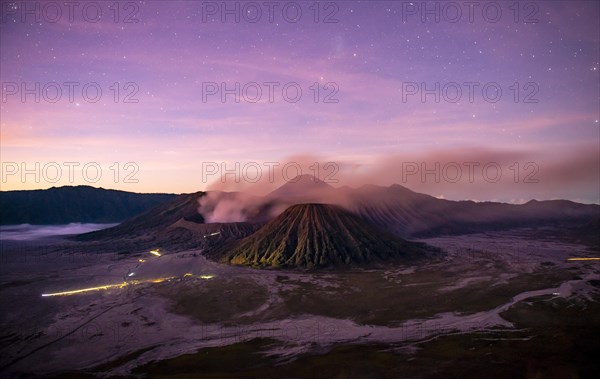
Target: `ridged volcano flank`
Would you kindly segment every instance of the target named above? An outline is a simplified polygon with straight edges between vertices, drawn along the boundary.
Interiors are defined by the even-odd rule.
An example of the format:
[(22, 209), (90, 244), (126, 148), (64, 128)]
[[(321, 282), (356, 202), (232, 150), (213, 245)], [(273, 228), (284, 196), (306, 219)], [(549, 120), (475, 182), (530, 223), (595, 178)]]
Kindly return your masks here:
[(305, 267), (309, 268), (334, 265), (362, 264), (381, 261), (389, 258), (411, 259), (424, 256), (432, 250), (422, 244), (408, 242), (381, 231), (368, 224), (357, 216), (336, 206), (321, 204), (298, 204), (290, 207), (255, 233), (238, 242), (222, 259), (228, 263), (254, 266), (291, 267)]

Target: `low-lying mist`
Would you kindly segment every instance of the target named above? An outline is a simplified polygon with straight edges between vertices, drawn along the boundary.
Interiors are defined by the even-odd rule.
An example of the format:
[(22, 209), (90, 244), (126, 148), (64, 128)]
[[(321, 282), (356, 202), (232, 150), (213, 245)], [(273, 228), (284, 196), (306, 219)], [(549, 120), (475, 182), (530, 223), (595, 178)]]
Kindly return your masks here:
[(56, 236), (73, 235), (90, 232), (115, 226), (115, 224), (71, 223), (66, 225), (33, 225), (29, 224), (13, 225), (0, 226), (0, 240), (11, 240), (24, 241)]

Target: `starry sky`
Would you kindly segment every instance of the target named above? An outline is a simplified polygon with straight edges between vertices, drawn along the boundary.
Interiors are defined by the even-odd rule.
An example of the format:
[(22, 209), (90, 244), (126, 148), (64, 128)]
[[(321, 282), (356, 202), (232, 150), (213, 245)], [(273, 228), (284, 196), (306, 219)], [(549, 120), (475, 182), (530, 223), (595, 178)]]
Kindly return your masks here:
[[(402, 184), (412, 189), (443, 198), (522, 202), (531, 199), (566, 199), (596, 203), (600, 202), (600, 114), (599, 1), (484, 2), (472, 10), (458, 2), (461, 14), (444, 2), (365, 1), (309, 2), (272, 1), (273, 10), (257, 2), (150, 1), (140, 2), (82, 2), (72, 11), (42, 2), (30, 2), (31, 13), (21, 5), (3, 1), (0, 27), (1, 131), (2, 190), (43, 188), (83, 184), (140, 192), (189, 192), (210, 188), (220, 176), (206, 176), (207, 167), (243, 167), (250, 162), (298, 162), (307, 174), (316, 162), (324, 174), (327, 162), (335, 162), (335, 185)], [(240, 183), (232, 183), (227, 189), (245, 189), (251, 185), (242, 172)], [(471, 181), (466, 162), (478, 162)], [(439, 176), (415, 171), (436, 168)], [(476, 170), (493, 165), (487, 176)], [(93, 166), (85, 176), (81, 169), (87, 164)], [(490, 181), (499, 168), (503, 177)], [(24, 170), (37, 171), (41, 175), (23, 174)], [(455, 180), (459, 165), (463, 176)]]

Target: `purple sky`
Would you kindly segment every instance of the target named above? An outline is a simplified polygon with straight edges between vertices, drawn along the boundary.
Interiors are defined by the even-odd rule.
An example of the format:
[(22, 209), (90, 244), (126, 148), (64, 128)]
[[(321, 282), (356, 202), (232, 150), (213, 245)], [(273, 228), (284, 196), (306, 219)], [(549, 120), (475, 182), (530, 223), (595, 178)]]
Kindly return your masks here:
[[(63, 2), (26, 2), (38, 15), (24, 13), (22, 2), (2, 2), (0, 37), (2, 95), (1, 132), (2, 190), (42, 188), (69, 184), (84, 184), (141, 192), (189, 192), (207, 188), (221, 174), (206, 176), (206, 167), (228, 167), (281, 162), (274, 170), (275, 181), (284, 177), (280, 169), (287, 162), (300, 162), (304, 174), (315, 161), (324, 173), (327, 162), (336, 162), (338, 185), (382, 184), (401, 183), (417, 191), (448, 198), (522, 202), (531, 198), (546, 199), (561, 198), (599, 203), (600, 180), (599, 3), (595, 1), (539, 1), (518, 4), (518, 14), (512, 2), (480, 3), (469, 17), (469, 8), (458, 1), (462, 18), (448, 2), (344, 1), (318, 3), (273, 1), (273, 19), (263, 2), (227, 2), (227, 9), (239, 8), (239, 23), (233, 14), (224, 14), (224, 2), (174, 1), (120, 2), (118, 10), (109, 8), (113, 2), (82, 2), (73, 9), (72, 18)], [(231, 90), (239, 83), (241, 95), (237, 104), (234, 95), (208, 94), (210, 83), (223, 83)], [(94, 82), (103, 90), (96, 103), (82, 97), (82, 87), (87, 84), (90, 98), (96, 96)], [(413, 172), (415, 167), (434, 169), (438, 162), (440, 178)], [(297, 86), (303, 91), (297, 102), (286, 101), (281, 90), (287, 83), (289, 98), (295, 98)], [(471, 183), (464, 161), (478, 163)], [(246, 188), (250, 183), (242, 171), (240, 183), (226, 188)], [(440, 18), (421, 14), (422, 9), (435, 10), (438, 6)], [(137, 90), (137, 103), (124, 102), (125, 96)], [(460, 180), (447, 180), (454, 177), (455, 163), (463, 169)], [(34, 91), (37, 82), (41, 90), (23, 97), (23, 85)], [(499, 166), (503, 177), (495, 182), (489, 178)], [(76, 162), (71, 183), (66, 162)], [(39, 162), (39, 179), (33, 173), (23, 176), (23, 167), (34, 172)], [(272, 82), (278, 83), (271, 102), (268, 91)], [(434, 91), (422, 99), (419, 85)], [(72, 102), (69, 95), (69, 82), (76, 82)], [(258, 98), (253, 82), (259, 84), (263, 95)], [(58, 86), (63, 95), (52, 103)], [(96, 163), (102, 168), (101, 176), (94, 173)], [(485, 177), (481, 167), (493, 166)], [(98, 5), (103, 17), (95, 21)], [(115, 103), (115, 81), (120, 90)], [(474, 88), (473, 102), (469, 98), (469, 88)], [(80, 169), (93, 165), (85, 175)], [(486, 85), (488, 100), (481, 93)], [(456, 101), (458, 87), (463, 95)]]

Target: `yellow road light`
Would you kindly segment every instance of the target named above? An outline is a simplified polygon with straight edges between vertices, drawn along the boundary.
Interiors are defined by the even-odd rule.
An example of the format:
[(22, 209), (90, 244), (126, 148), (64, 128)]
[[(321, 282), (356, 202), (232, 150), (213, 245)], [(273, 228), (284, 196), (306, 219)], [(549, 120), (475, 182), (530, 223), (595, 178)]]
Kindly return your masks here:
[(76, 294), (88, 292), (92, 291), (105, 290), (112, 288), (123, 288), (123, 287), (128, 285), (127, 281), (122, 283), (118, 284), (112, 284), (95, 287), (80, 289), (76, 290), (59, 292), (55, 293), (48, 293), (40, 295), (43, 297), (60, 296), (62, 296)]
[(42, 297), (63, 296), (84, 293), (94, 291), (103, 290), (107, 290), (113, 288), (123, 288), (129, 285), (135, 285), (145, 283), (159, 283), (176, 278), (174, 277), (163, 277), (165, 278), (160, 278), (144, 280), (133, 280), (129, 282), (124, 282), (117, 284), (111, 284), (94, 287), (87, 288), (75, 290), (58, 292), (54, 293), (46, 293), (41, 295)]
[[(211, 279), (215, 277), (215, 275), (199, 275), (198, 278), (205, 279)], [(191, 273), (187, 273), (182, 276), (184, 277), (191, 277), (195, 276)]]
[(579, 258), (569, 258), (566, 260), (571, 261), (593, 261), (600, 260), (600, 258), (586, 258), (583, 257)]

